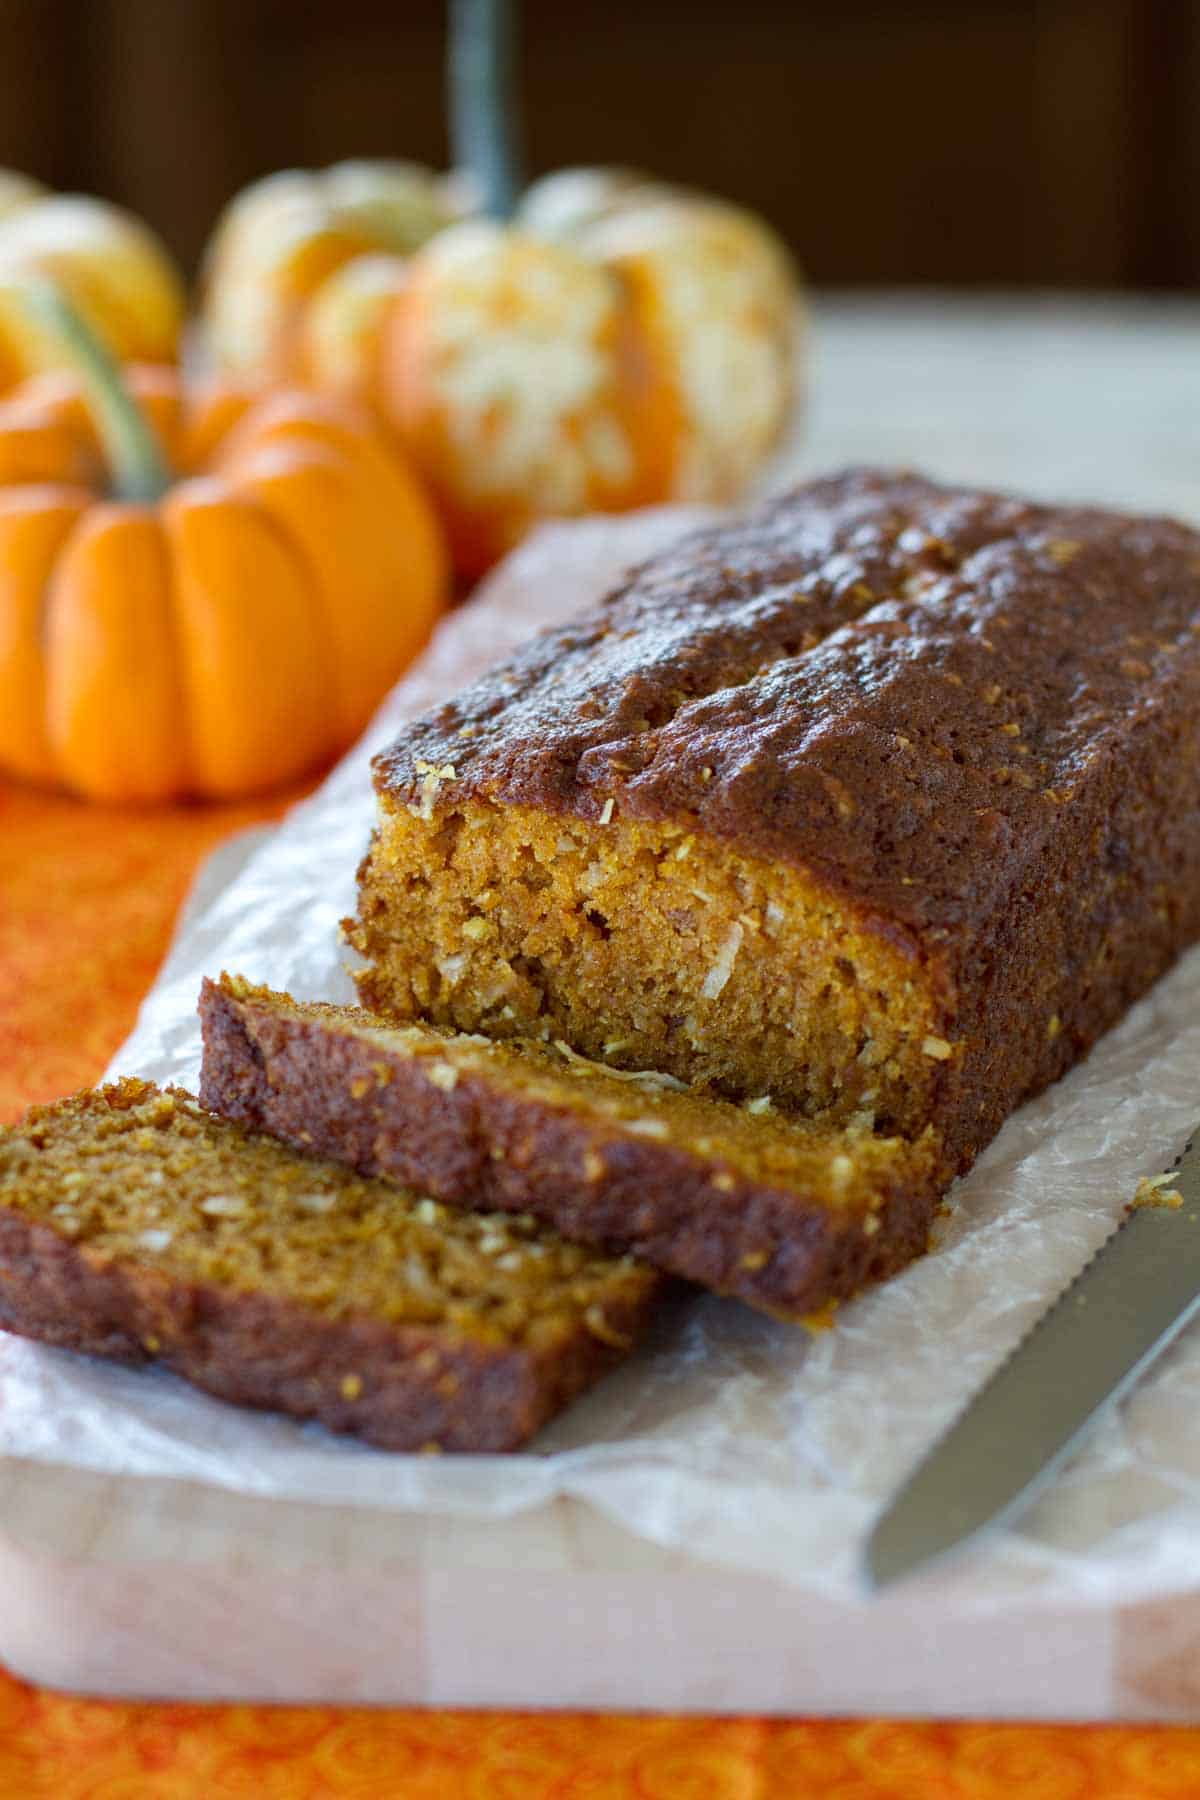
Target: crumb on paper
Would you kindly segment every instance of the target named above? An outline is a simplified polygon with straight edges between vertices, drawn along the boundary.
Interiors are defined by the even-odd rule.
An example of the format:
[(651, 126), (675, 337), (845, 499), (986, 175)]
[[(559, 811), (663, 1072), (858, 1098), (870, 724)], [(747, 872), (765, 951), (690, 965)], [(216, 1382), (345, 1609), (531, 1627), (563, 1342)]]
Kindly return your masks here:
[(1131, 1205), (1133, 1209), (1154, 1207), (1177, 1210), (1183, 1206), (1183, 1196), (1178, 1190), (1167, 1185), (1177, 1179), (1180, 1170), (1175, 1169), (1159, 1175), (1143, 1177), (1139, 1180)]
[(829, 1299), (820, 1308), (801, 1316), (799, 1322), (805, 1330), (814, 1335), (832, 1329), (840, 1303), (835, 1299)]

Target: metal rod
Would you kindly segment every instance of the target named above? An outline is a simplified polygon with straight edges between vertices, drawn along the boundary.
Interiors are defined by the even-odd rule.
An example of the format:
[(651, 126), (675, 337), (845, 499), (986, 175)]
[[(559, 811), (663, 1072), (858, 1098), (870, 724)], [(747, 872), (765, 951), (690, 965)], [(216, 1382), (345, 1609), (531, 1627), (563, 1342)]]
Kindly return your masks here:
[(450, 0), (448, 74), (452, 146), (456, 166), (466, 171), (477, 189), (479, 201), (487, 215), (502, 220), (512, 217), (522, 185), (519, 120), (516, 83), (517, 0)]

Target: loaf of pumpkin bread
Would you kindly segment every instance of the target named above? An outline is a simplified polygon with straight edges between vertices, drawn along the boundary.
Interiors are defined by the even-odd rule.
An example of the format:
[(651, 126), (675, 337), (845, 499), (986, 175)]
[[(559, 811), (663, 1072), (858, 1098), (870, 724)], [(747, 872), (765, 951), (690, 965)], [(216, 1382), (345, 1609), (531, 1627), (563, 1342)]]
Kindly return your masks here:
[(130, 1080), (30, 1111), (22, 1125), (0, 1131), (0, 1328), (133, 1365), (155, 1360), (224, 1400), (291, 1413), (393, 1450), (504, 1451), (515, 1447), (628, 1350), (648, 1316), (662, 1280), (648, 1270), (568, 1244), (530, 1219), (463, 1214), (382, 1181), (369, 1181), (214, 1116), (181, 1091)]
[(657, 1069), (739, 1102), (767, 1097), (780, 1113), (917, 1140), (933, 1131), (944, 1168), (922, 1202), (927, 1222), (949, 1177), (967, 1167), (1017, 1103), (1064, 1073), (1200, 933), (1200, 535), (1177, 523), (944, 487), (912, 475), (854, 471), (798, 488), (738, 522), (702, 531), (648, 563), (586, 615), (547, 635), (403, 735), (375, 764), (379, 826), (362, 868), (353, 942), (366, 960), (358, 981), (364, 1003), (397, 1019), (502, 1038), (546, 1038), (624, 1070)]
[(414, 1024), (395, 1026), (359, 1009), (303, 1003), (226, 975), (204, 985), (200, 1006), (204, 1036), (201, 1098), (213, 1110), (369, 1175), (386, 1175), (459, 1208), (531, 1212), (573, 1238), (636, 1254), (667, 1270), (774, 1312), (802, 1316), (901, 1265), (922, 1247), (937, 1160), (931, 1132), (914, 1144), (858, 1127), (779, 1118), (764, 1101), (750, 1107), (689, 1090), (669, 1075), (624, 1072), (583, 1058), (561, 1043), (501, 1041)]

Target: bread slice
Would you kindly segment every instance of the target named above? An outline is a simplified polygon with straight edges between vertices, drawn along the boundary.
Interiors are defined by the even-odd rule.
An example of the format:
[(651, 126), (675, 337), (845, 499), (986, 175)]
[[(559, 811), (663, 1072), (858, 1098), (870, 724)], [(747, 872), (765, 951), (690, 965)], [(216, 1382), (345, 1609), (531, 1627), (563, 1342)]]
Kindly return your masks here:
[(303, 1156), (206, 1111), (184, 1092), (128, 1080), (30, 1111), (22, 1125), (0, 1132), (0, 1327), (47, 1342), (133, 1364), (155, 1360), (224, 1400), (291, 1413), (393, 1450), (505, 1451), (515, 1448), (630, 1348), (662, 1282), (652, 1271), (566, 1244), (529, 1218), (467, 1216), (383, 1181), (361, 1179), (339, 1165)]
[(804, 1316), (899, 1267), (924, 1246), (933, 1195), (944, 1177), (933, 1133), (911, 1142), (876, 1134), (866, 1119), (838, 1127), (779, 1117), (765, 1100), (742, 1106), (687, 1089), (674, 1077), (621, 1071), (588, 1061), (560, 1043), (501, 1042), (414, 1025), (394, 1025), (357, 1009), (301, 1003), (233, 977), (204, 984), (201, 1001), (205, 1046), (201, 1094), (213, 1110), (372, 1175), (386, 1174), (460, 1207), (533, 1213), (571, 1239), (638, 1255), (662, 1268), (781, 1316)]

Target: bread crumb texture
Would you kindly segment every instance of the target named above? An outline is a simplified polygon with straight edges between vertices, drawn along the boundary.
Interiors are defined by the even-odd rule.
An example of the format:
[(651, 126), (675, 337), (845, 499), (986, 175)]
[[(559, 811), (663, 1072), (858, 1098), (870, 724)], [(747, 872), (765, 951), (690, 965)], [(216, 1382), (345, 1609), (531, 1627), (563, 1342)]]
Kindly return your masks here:
[(878, 1120), (883, 1130), (920, 1131), (930, 1109), (936, 1063), (950, 1057), (937, 998), (909, 952), (859, 924), (853, 913), (796, 871), (769, 865), (673, 827), (618, 818), (590, 826), (557, 820), (532, 810), (465, 799), (439, 821), (387, 804), (365, 881), (356, 942), (371, 963), (357, 978), (366, 1005), (391, 1016), (496, 1038), (550, 1039), (628, 1071), (656, 1070), (703, 1089), (760, 1104), (765, 1095), (788, 1111), (835, 1121)]

